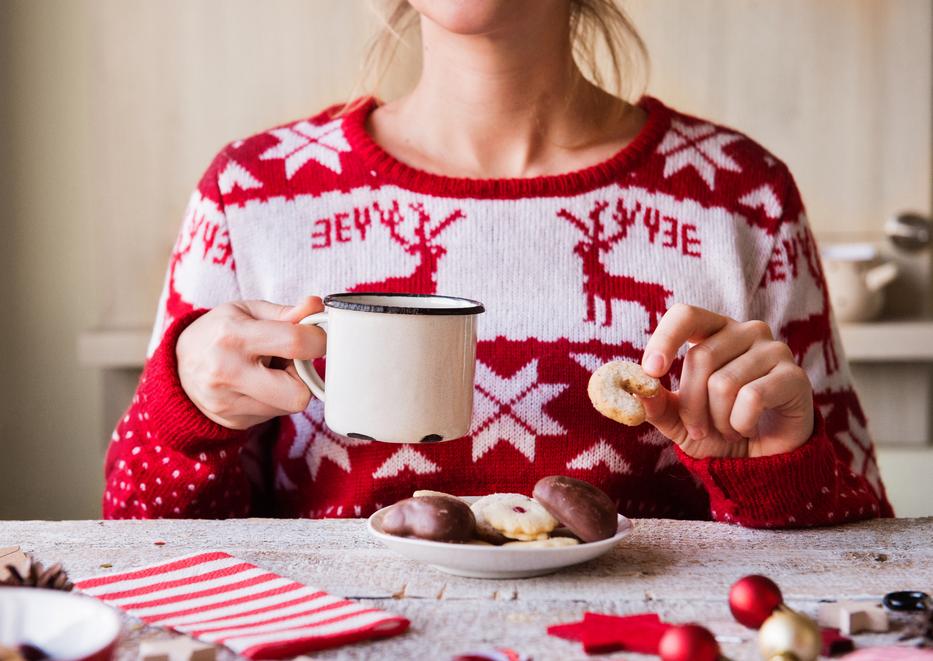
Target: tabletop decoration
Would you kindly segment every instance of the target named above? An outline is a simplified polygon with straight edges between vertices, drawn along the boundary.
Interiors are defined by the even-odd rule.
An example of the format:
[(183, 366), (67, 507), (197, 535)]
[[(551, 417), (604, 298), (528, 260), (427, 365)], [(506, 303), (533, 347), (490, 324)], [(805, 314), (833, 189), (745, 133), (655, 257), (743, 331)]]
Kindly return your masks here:
[(918, 639), (917, 646), (920, 647), (933, 648), (933, 610), (929, 610), (920, 611), (916, 616), (915, 620), (906, 626), (900, 639), (902, 641)]
[(775, 610), (783, 605), (783, 597), (779, 587), (770, 579), (761, 575), (749, 575), (738, 580), (731, 588), (729, 594), (729, 604), (731, 612), (737, 621), (747, 627), (758, 630), (764, 622)]
[(32, 646), (26, 645), (18, 645), (16, 648), (0, 645), (0, 661), (41, 661), (48, 658), (42, 651)]
[(882, 599), (882, 603), (885, 608), (891, 611), (898, 612), (929, 611), (933, 610), (933, 602), (928, 594), (921, 591), (909, 590), (905, 591), (888, 592)]
[(548, 634), (569, 640), (582, 642), (584, 651), (588, 654), (599, 654), (623, 650), (645, 654), (658, 654), (661, 638), (673, 625), (662, 622), (656, 613), (646, 613), (623, 616), (586, 612), (582, 621), (553, 625), (547, 628)]
[(789, 608), (784, 602), (780, 588), (770, 579), (761, 575), (748, 575), (739, 580), (730, 588), (729, 599), (730, 609), (737, 621), (750, 628), (759, 629), (758, 643), (760, 652), (766, 661), (814, 661), (819, 655), (823, 646), (823, 635), (818, 625), (810, 618)]
[(43, 564), (32, 556), (22, 553), (19, 547), (8, 547), (0, 550), (0, 586), (15, 587), (32, 587), (68, 591), (72, 590), (73, 586), (61, 564), (56, 563), (46, 568)]
[(818, 622), (821, 626), (835, 628), (845, 635), (850, 635), (862, 632), (885, 632), (889, 630), (888, 615), (879, 603), (872, 601), (840, 601), (820, 604), (817, 615)]
[(29, 563), (29, 559), (19, 546), (11, 546), (7, 547), (0, 547), (0, 583), (11, 577), (9, 569), (11, 566), (16, 568), (22, 573), (28, 571)]
[(663, 661), (717, 661), (720, 657), (720, 649), (715, 637), (708, 629), (696, 624), (687, 624), (671, 627), (662, 637), (659, 644), (659, 655)]
[[(821, 626), (808, 616), (790, 609), (784, 602), (780, 589), (772, 580), (760, 575), (749, 575), (733, 584), (729, 594), (729, 606), (735, 618), (747, 627), (759, 629), (758, 640), (759, 651), (765, 661), (814, 661), (821, 655), (830, 657), (853, 652), (855, 643), (844, 634), (862, 631), (885, 632), (889, 630), (887, 616), (880, 604), (873, 601), (843, 601), (820, 604), (820, 624), (838, 624), (838, 626)], [(583, 620), (553, 625), (546, 630), (550, 635), (582, 643), (585, 653), (592, 654), (625, 651), (659, 655), (663, 661), (714, 661), (721, 658), (717, 638), (706, 628), (697, 624), (676, 625), (662, 622), (657, 614), (647, 613), (624, 616), (585, 612)], [(917, 648), (928, 646), (933, 638), (933, 610), (929, 609), (930, 598), (923, 592), (903, 592), (886, 595), (884, 605), (894, 610), (915, 611), (922, 620), (906, 628), (901, 640), (920, 638)]]
[(224, 645), (242, 656), (255, 659), (293, 657), (299, 654), (369, 639), (389, 637), (403, 632), (410, 626), (407, 619), (336, 596), (281, 576), (223, 552), (197, 553), (118, 573), (112, 573), (80, 580), (76, 584), (77, 589), (120, 609), (148, 624), (184, 633), (214, 645)]
[(838, 629), (825, 627), (821, 628), (822, 646), (821, 655), (831, 657), (847, 653), (853, 651), (854, 647), (853, 641), (849, 638), (842, 635)]
[(758, 640), (760, 653), (766, 661), (816, 661), (822, 649), (822, 638), (819, 628), (813, 620), (801, 614), (786, 608), (781, 608), (773, 613), (760, 627)]

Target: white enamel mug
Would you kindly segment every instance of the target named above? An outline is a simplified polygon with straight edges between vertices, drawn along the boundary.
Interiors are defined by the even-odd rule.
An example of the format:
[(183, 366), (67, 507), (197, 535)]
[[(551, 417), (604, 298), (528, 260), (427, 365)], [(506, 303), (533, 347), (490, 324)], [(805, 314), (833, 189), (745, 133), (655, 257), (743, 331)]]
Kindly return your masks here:
[(482, 303), (462, 298), (431, 295), (357, 293), (342, 293), (324, 297), (325, 311), (302, 319), (301, 324), (326, 325), (327, 339), (326, 362), (326, 385), (310, 361), (295, 361), (297, 372), (315, 396), (324, 402), (325, 422), (332, 431), (348, 437), (399, 443), (437, 442), (460, 438), (469, 434), (472, 415), (477, 333), (477, 315), (485, 311)]

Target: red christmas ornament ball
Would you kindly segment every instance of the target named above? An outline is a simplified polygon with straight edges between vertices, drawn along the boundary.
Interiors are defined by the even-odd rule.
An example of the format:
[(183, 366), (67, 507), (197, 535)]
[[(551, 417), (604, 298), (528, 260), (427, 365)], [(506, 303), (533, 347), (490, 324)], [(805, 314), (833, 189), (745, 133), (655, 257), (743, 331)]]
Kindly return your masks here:
[(759, 629), (763, 623), (784, 601), (779, 587), (767, 577), (759, 575), (749, 575), (736, 582), (732, 587), (729, 594), (729, 603), (730, 609), (736, 620), (748, 628)]
[(672, 627), (665, 632), (659, 643), (659, 655), (663, 661), (716, 661), (720, 654), (720, 648), (712, 633), (707, 629), (694, 623)]

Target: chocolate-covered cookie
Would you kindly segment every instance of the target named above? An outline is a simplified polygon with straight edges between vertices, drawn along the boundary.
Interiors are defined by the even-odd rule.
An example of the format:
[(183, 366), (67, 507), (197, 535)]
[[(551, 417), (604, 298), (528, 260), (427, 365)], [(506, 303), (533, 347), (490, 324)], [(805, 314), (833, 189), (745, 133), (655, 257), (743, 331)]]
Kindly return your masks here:
[(615, 535), (617, 530), (617, 515), (614, 503), (603, 491), (584, 481), (564, 476), (549, 476), (537, 481), (533, 491), (533, 497), (539, 503), (552, 515), (584, 542), (591, 542), (609, 538)]
[(464, 502), (456, 498), (447, 496), (423, 496), (404, 499), (396, 503), (386, 510), (381, 522), (382, 531), (392, 535), (444, 542), (466, 542), (474, 537), (475, 527), (475, 518), (469, 506)]
[(412, 497), (420, 497), (433, 496), (453, 498), (459, 500), (463, 500), (458, 497), (451, 494), (446, 493), (437, 491), (429, 490), (417, 490), (413, 492)]

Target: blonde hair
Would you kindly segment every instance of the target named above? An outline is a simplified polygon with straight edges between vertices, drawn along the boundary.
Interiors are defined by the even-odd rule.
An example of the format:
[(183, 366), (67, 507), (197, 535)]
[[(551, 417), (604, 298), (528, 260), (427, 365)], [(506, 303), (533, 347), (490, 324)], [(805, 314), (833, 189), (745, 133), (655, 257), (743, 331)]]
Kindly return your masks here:
[[(626, 12), (613, 0), (570, 0), (570, 34), (574, 58), (582, 73), (595, 84), (609, 92), (625, 98), (639, 97), (643, 94), (647, 83), (649, 63), (646, 45)], [(418, 24), (416, 12), (407, 0), (371, 0), (370, 4), (380, 18), (381, 28), (368, 43), (362, 63), (361, 77), (352, 98), (361, 95), (378, 97), (381, 84), (406, 33)], [(603, 66), (603, 54), (606, 62)]]

